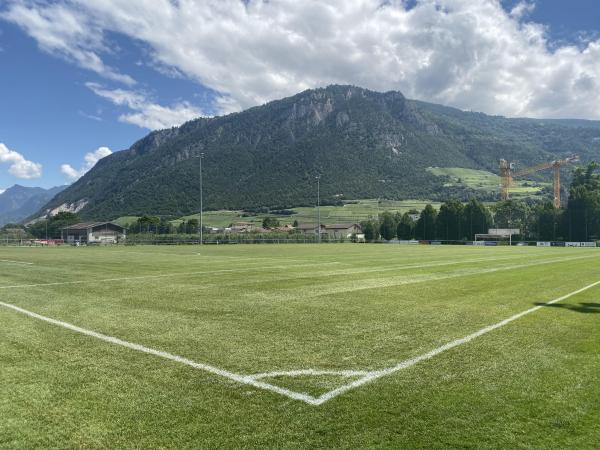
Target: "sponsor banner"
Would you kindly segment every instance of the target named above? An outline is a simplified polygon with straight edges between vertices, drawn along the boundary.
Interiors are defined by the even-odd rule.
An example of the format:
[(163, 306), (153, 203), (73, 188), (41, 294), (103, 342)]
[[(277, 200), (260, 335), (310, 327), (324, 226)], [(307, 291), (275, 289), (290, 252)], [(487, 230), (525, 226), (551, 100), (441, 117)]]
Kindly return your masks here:
[(549, 247), (551, 246), (551, 242), (543, 242), (539, 241), (535, 244), (539, 247)]
[(556, 247), (565, 247), (565, 242), (551, 242), (551, 246)]
[(485, 241), (485, 246), (497, 246), (498, 244), (498, 242), (494, 241)]
[(395, 242), (401, 245), (415, 245), (419, 244), (419, 241), (415, 240), (400, 240)]
[(579, 247), (581, 246), (580, 244), (582, 243), (578, 242), (566, 242), (565, 245), (567, 247)]
[(501, 228), (491, 228), (493, 229), (488, 229), (488, 234), (493, 235), (508, 237), (511, 235), (519, 235), (520, 233), (520, 229), (510, 228), (505, 229)]
[(430, 245), (440, 245), (443, 243), (440, 241), (432, 241), (431, 240)]
[(581, 242), (580, 245), (582, 247), (596, 247), (596, 243), (594, 242)]
[(485, 241), (474, 241), (473, 240), (472, 245), (480, 246), (484, 246), (485, 245)]

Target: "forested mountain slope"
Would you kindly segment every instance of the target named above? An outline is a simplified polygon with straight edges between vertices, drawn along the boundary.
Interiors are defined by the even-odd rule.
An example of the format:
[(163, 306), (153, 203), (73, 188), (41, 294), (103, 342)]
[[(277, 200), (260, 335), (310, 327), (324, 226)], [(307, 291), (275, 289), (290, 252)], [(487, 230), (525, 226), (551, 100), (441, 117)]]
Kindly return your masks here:
[(513, 119), (461, 111), (456, 109), (407, 99), (399, 92), (380, 93), (352, 86), (333, 85), (326, 88), (305, 91), (294, 96), (226, 116), (193, 120), (179, 127), (151, 133), (127, 150), (115, 153), (101, 160), (83, 177), (57, 196), (41, 211), (77, 203), (84, 206), (79, 213), (86, 218), (112, 218), (123, 215), (148, 213), (180, 215), (199, 210), (199, 154), (203, 152), (204, 194), (204, 209), (239, 209), (263, 206), (286, 207), (314, 204), (316, 193), (315, 175), (321, 174), (321, 191), (323, 200), (384, 197), (441, 199), (478, 194), (464, 187), (444, 188), (444, 179), (426, 170), (429, 166), (485, 169), (496, 173), (499, 158), (514, 160), (523, 167), (577, 152), (585, 160), (600, 156), (600, 123), (591, 121)]

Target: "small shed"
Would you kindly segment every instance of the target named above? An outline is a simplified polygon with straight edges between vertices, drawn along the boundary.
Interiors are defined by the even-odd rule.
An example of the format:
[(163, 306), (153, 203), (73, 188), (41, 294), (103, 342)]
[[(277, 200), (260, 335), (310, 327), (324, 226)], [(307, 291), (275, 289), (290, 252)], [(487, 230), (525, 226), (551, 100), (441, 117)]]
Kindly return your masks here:
[(84, 223), (78, 223), (62, 229), (62, 237), (65, 242), (70, 243), (103, 244), (114, 244), (125, 240), (126, 236), (126, 232), (125, 228), (117, 224), (110, 222), (88, 222)]

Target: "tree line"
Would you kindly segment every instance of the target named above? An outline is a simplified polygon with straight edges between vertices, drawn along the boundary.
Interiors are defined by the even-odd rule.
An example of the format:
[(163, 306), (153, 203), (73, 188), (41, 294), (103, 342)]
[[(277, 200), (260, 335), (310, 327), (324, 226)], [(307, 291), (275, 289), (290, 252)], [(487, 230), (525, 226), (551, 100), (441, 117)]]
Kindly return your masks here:
[(410, 211), (403, 214), (399, 213), (393, 214), (387, 211), (381, 214), (378, 219), (361, 222), (362, 229), (366, 240), (370, 242), (380, 239), (389, 240), (395, 239), (408, 240), (414, 239), (425, 240), (441, 239), (446, 240), (473, 240), (476, 233), (486, 233), (493, 224), (493, 218), (491, 212), (483, 203), (476, 199), (471, 199), (466, 205), (457, 200), (450, 200), (442, 204), (438, 212), (430, 203), (419, 213), (415, 211)]
[[(489, 228), (518, 228), (521, 234), (515, 239), (551, 241), (586, 241), (600, 239), (600, 175), (597, 163), (593, 162), (575, 169), (565, 209), (556, 209), (551, 202), (530, 202), (515, 200), (502, 201), (488, 207), (478, 199), (472, 199), (465, 203), (458, 200), (447, 200), (437, 211), (430, 203), (421, 211), (414, 210), (403, 214), (384, 212), (374, 219), (361, 222), (366, 241), (399, 239), (440, 240), (474, 240), (475, 234), (487, 233)], [(29, 225), (9, 224), (0, 229), (0, 237), (13, 238), (17, 236), (55, 239), (60, 238), (62, 228), (82, 221), (78, 215), (70, 212), (61, 212), (56, 215)], [(199, 232), (199, 222), (194, 217), (174, 224), (173, 218), (144, 215), (126, 226), (129, 234), (195, 234)], [(278, 227), (279, 221), (274, 218), (264, 218), (263, 228)]]
[(533, 203), (515, 200), (502, 201), (488, 207), (475, 198), (465, 204), (457, 200), (449, 200), (442, 204), (438, 210), (428, 203), (421, 212), (413, 211), (402, 214), (385, 212), (376, 219), (361, 222), (366, 241), (372, 242), (380, 239), (389, 240), (395, 239), (408, 240), (412, 239), (425, 240), (474, 240), (476, 234), (486, 234), (489, 228), (511, 228), (521, 230), (516, 239), (550, 241), (564, 240), (569, 241), (585, 241), (600, 239), (600, 176), (597, 163), (593, 162), (586, 166), (575, 169), (565, 209), (556, 209), (550, 201)]

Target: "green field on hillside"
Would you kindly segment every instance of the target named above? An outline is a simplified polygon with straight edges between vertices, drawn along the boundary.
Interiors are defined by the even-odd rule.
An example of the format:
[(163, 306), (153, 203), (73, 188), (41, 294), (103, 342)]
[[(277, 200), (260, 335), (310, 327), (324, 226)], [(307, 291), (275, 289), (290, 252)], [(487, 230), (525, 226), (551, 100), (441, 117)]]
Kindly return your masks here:
[[(380, 198), (374, 199), (346, 200), (343, 205), (335, 206), (321, 206), (321, 222), (325, 224), (360, 222), (372, 218), (385, 211), (402, 213), (412, 210), (420, 211), (429, 203), (439, 210), (441, 203), (428, 200), (392, 200)], [(290, 215), (278, 215), (270, 213), (258, 213), (254, 214), (239, 210), (204, 211), (203, 221), (206, 226), (222, 228), (237, 222), (248, 222), (260, 225), (265, 217), (269, 216), (277, 218), (282, 225), (291, 224), (295, 221), (299, 223), (317, 223), (317, 207), (295, 207), (290, 209), (295, 213)], [(458, 168), (436, 168), (427, 169), (438, 176), (449, 176), (453, 183), (460, 184), (478, 190), (489, 192), (499, 192), (499, 177), (493, 173), (481, 170)], [(515, 182), (511, 190), (512, 197), (518, 199), (538, 195), (544, 187), (550, 187), (551, 183), (520, 180)], [(116, 219), (116, 223), (126, 226), (136, 221), (139, 216), (124, 216)], [(192, 214), (173, 220), (172, 224), (179, 225), (182, 220), (199, 219), (199, 214)]]
[[(376, 199), (349, 200), (341, 206), (321, 206), (321, 221), (325, 224), (356, 222), (372, 218), (385, 211), (404, 213), (412, 209), (420, 210), (424, 208), (426, 204), (430, 203), (438, 209), (441, 203), (424, 200), (398, 200)], [(317, 223), (317, 207), (296, 207), (291, 209), (295, 214), (286, 216), (271, 214), (249, 214), (243, 211), (232, 211), (228, 210), (214, 211), (205, 211), (203, 215), (204, 225), (215, 227), (226, 227), (233, 223), (240, 222), (249, 222), (260, 225), (265, 216), (276, 217), (282, 225), (291, 224), (296, 220), (300, 223)], [(126, 216), (118, 218), (115, 222), (125, 226), (137, 220), (138, 216)], [(177, 225), (183, 220), (195, 219), (199, 220), (199, 214), (194, 214), (172, 221)]]
[[(458, 185), (467, 187), (477, 190), (489, 192), (499, 192), (500, 188), (500, 177), (493, 173), (484, 170), (450, 167), (443, 168), (437, 167), (430, 167), (426, 170), (437, 176), (447, 176), (451, 180), (446, 186)], [(545, 187), (551, 186), (551, 183), (526, 180), (514, 180), (514, 185), (511, 189), (511, 193), (515, 197), (526, 197), (537, 194)]]
[(600, 298), (599, 249), (569, 248), (368, 245), (358, 244), (289, 245), (263, 245), (0, 248), (0, 447), (8, 449), (59, 448), (559, 448), (595, 449), (600, 441)]

